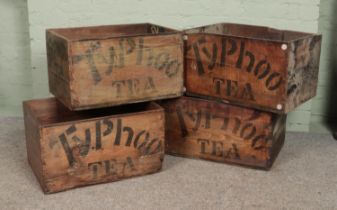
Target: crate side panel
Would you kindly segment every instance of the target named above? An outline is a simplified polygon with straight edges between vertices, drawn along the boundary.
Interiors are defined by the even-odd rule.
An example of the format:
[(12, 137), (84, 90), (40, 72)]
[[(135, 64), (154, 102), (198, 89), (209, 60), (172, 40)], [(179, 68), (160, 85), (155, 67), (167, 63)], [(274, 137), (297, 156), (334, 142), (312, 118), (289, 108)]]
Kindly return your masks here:
[(64, 124), (45, 128), (42, 145), (42, 157), (45, 163), (46, 183), (49, 192), (56, 192), (76, 187), (118, 180), (134, 176), (142, 175), (155, 172), (161, 169), (164, 152), (164, 115), (163, 111), (151, 111), (153, 112), (142, 113), (125, 116), (100, 118), (96, 120), (89, 120), (85, 122)]
[(41, 157), (41, 151), (40, 138), (41, 140), (40, 132), (40, 128), (38, 123), (29, 106), (29, 102), (24, 102), (23, 104), (24, 118), (25, 134), (27, 155), (28, 161), (43, 190), (45, 189), (44, 179), (43, 174), (43, 163)]
[(66, 40), (58, 36), (52, 32), (47, 30), (46, 32), (47, 48), (48, 75), (49, 85), (49, 91), (61, 101), (65, 104), (69, 104), (71, 99), (69, 83), (70, 81), (69, 73), (70, 65), (69, 59), (68, 44)]
[(72, 58), (73, 66), (70, 77), (74, 79), (71, 85), (71, 90), (73, 97), (72, 103), (74, 108), (104, 106), (166, 98), (177, 97), (181, 95), (183, 91), (183, 43), (181, 34), (172, 35), (142, 36), (77, 42), (72, 43)]
[(165, 109), (166, 117), (166, 134), (167, 138), (166, 145), (166, 149), (167, 153), (172, 154), (203, 159), (221, 162), (232, 163), (260, 168), (265, 168), (268, 160), (268, 149), (272, 147), (273, 125), (273, 121), (271, 113), (250, 109), (204, 100), (187, 97), (182, 98), (169, 101), (164, 101), (162, 105)]
[(187, 93), (217, 98), (225, 101), (250, 107), (262, 107), (266, 110), (278, 112), (283, 112), (285, 107), (287, 63), (287, 50), (282, 50), (282, 43), (265, 40), (258, 40), (228, 36), (198, 34), (188, 35), (187, 46), (187, 52), (185, 57), (186, 69), (186, 84)]
[(316, 35), (307, 38), (298, 40), (290, 44), (289, 56), (288, 73), (287, 96), (287, 100), (286, 111), (288, 112), (294, 110), (298, 106), (302, 104), (316, 95), (318, 79), (318, 74), (320, 57), (321, 45), (321, 35)]

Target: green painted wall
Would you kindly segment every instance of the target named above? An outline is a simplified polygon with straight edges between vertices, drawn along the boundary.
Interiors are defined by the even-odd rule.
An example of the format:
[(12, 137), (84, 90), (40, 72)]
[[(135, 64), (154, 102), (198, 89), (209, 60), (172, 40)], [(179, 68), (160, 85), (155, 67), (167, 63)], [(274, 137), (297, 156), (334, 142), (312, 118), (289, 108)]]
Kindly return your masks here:
[(22, 100), (32, 98), (32, 81), (30, 63), (29, 33), (27, 4), (26, 0), (1, 0), (0, 3), (0, 76), (0, 115), (22, 115)]
[[(337, 45), (337, 0), (320, 0), (320, 7), (319, 32), (323, 34), (322, 49), (321, 54), (319, 78), (319, 83), (317, 93), (317, 97), (312, 101), (311, 118), (311, 125), (310, 130), (314, 132), (326, 132), (328, 127), (329, 128), (335, 124), (337, 115)], [(328, 124), (330, 126), (325, 126)]]
[(297, 109), (288, 116), (288, 130), (321, 132), (327, 130), (323, 123), (334, 113), (334, 104), (332, 99), (337, 99), (333, 93), (333, 89), (336, 66), (336, 54), (334, 50), (336, 43), (334, 39), (337, 29), (336, 18), (333, 11), (337, 11), (337, 0), (277, 0), (273, 1), (257, 0), (215, 0), (211, 3), (200, 0), (174, 0), (170, 1), (148, 0), (117, 0), (113, 1), (103, 0), (61, 0), (57, 1), (51, 0), (29, 0), (27, 5), (27, 0), (0, 0), (0, 17), (4, 20), (0, 24), (1, 31), (0, 36), (0, 115), (21, 115), (21, 100), (49, 96), (47, 84), (45, 45), (45, 28), (89, 25), (140, 22), (152, 22), (180, 29), (218, 22), (232, 22), (263, 25), (279, 28), (311, 32), (321, 31), (323, 35), (323, 44), (318, 93), (317, 97)]

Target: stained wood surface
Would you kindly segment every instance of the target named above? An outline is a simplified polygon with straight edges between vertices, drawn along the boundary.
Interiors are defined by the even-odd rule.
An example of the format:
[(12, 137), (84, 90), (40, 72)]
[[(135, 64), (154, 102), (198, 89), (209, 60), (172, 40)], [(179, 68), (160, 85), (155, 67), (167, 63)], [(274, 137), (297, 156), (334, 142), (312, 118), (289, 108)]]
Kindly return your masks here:
[(91, 27), (47, 30), (47, 48), (50, 91), (71, 110), (77, 110), (112, 106), (129, 103), (176, 97), (182, 95), (183, 89), (183, 46), (182, 35), (178, 31), (150, 24), (136, 24), (134, 25), (126, 25)]
[[(160, 106), (152, 102), (130, 105), (119, 109), (110, 108), (99, 112), (84, 111), (80, 112), (64, 111), (68, 110), (54, 98), (49, 98), (24, 102), (27, 153), (29, 162), (41, 185), (44, 192), (49, 193), (61, 191), (76, 187), (105, 182), (114, 181), (130, 177), (153, 173), (161, 169), (164, 156), (164, 111)], [(125, 110), (133, 110), (133, 112), (125, 112)]]
[(161, 105), (165, 108), (166, 124), (166, 153), (181, 156), (242, 165), (256, 168), (269, 169), (272, 165), (283, 144), (285, 136), (285, 115), (279, 115), (267, 112), (230, 105), (217, 102), (189, 97), (183, 97), (179, 99), (167, 100), (163, 101)]
[(321, 35), (290, 31), (285, 31), (264, 27), (235, 24), (217, 24), (186, 30), (185, 67), (185, 84), (188, 95), (220, 100), (234, 104), (280, 113), (288, 113), (311, 98), (315, 96), (317, 87), (321, 40)]

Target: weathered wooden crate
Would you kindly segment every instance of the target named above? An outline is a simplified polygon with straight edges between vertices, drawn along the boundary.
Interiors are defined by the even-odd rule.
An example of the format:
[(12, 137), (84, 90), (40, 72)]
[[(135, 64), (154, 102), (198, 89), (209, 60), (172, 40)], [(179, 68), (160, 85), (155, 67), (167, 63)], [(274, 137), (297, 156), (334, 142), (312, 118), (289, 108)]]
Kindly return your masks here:
[(225, 23), (212, 25), (191, 29), (185, 31), (187, 42), (185, 57), (185, 75), (186, 79), (185, 84), (188, 95), (213, 98), (234, 104), (261, 109), (278, 113), (287, 113), (306, 101), (315, 96), (317, 84), (321, 42), (321, 35), (290, 31), (280, 30), (264, 27)]
[(282, 115), (222, 103), (214, 101), (190, 97), (181, 97), (180, 99), (166, 100), (161, 103), (165, 110), (166, 124), (166, 153), (175, 155), (202, 159), (220, 162), (231, 163), (256, 168), (269, 169), (272, 165), (283, 145), (285, 137), (285, 125), (286, 115)]
[(44, 192), (51, 193), (66, 190), (72, 188), (99, 183), (114, 181), (130, 177), (152, 173), (156, 172), (161, 169), (164, 156), (164, 110), (154, 102), (142, 103), (110, 108), (86, 111), (70, 111), (54, 98), (24, 101), (24, 115), (28, 160)]
[(121, 25), (86, 27), (76, 28), (50, 29), (46, 31), (48, 66), (50, 92), (53, 94), (71, 110), (79, 110), (130, 103), (177, 97), (183, 94), (183, 42), (181, 32), (151, 24), (132, 24), (130, 25)]

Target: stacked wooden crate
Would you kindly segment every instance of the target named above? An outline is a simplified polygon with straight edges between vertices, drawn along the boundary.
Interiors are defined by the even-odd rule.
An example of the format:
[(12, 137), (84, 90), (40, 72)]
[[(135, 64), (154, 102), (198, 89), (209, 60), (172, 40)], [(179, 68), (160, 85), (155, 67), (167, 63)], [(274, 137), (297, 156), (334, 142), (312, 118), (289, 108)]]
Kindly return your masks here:
[(151, 24), (125, 25), (57, 29), (51, 29), (46, 32), (49, 82), (50, 91), (56, 98), (33, 100), (24, 102), (24, 109), (28, 159), (45, 193), (60, 191), (80, 186), (117, 180), (128, 177), (156, 172), (161, 169), (164, 156), (165, 137), (164, 110), (154, 102), (145, 102), (161, 99), (181, 96), (183, 92), (183, 42), (181, 32)]
[[(182, 32), (151, 24), (123, 25), (57, 29), (46, 30), (50, 92), (57, 98), (33, 100), (24, 102), (25, 121), (28, 159), (44, 191), (50, 193), (85, 185), (113, 181), (128, 177), (156, 172), (161, 169), (164, 153), (236, 164), (257, 168), (270, 169), (284, 142), (286, 114), (314, 96), (316, 92), (321, 36), (313, 34), (278, 30), (262, 27), (233, 24), (218, 24), (187, 30)], [(159, 106), (153, 100), (161, 100)]]
[(256, 168), (269, 169), (272, 165), (284, 142), (285, 136), (285, 124), (286, 114), (315, 95), (317, 86), (321, 39), (320, 35), (289, 31), (285, 31), (264, 27), (235, 24), (214, 24), (185, 31), (185, 84), (187, 97), (174, 100), (166, 101), (162, 104), (166, 110), (166, 134), (167, 152), (171, 154), (237, 164)]

